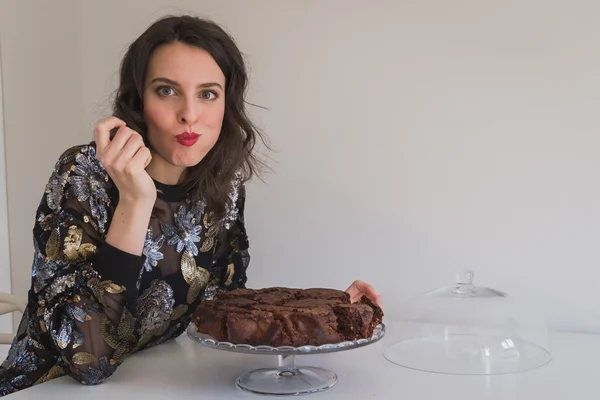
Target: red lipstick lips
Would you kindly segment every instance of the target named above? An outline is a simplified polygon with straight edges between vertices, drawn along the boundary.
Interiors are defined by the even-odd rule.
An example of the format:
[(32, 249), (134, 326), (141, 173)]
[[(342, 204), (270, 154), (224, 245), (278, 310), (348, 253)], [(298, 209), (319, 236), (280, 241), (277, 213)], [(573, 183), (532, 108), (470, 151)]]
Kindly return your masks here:
[(200, 136), (198, 133), (192, 132), (184, 132), (176, 136), (177, 141), (181, 144), (187, 147), (189, 147), (196, 143), (196, 142)]

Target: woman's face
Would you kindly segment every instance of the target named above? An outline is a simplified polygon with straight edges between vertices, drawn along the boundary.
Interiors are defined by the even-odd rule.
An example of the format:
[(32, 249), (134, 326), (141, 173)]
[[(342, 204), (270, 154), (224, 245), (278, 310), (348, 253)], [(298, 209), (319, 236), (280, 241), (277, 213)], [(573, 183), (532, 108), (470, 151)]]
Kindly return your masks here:
[(158, 47), (153, 53), (148, 63), (143, 97), (144, 107), (143, 113), (148, 130), (147, 135), (152, 153), (152, 160), (147, 169), (152, 177), (164, 183), (172, 184), (177, 182), (186, 168), (194, 166), (200, 162), (217, 142), (223, 122), (225, 107), (225, 78), (220, 68), (208, 52), (199, 48), (180, 43), (174, 43)]

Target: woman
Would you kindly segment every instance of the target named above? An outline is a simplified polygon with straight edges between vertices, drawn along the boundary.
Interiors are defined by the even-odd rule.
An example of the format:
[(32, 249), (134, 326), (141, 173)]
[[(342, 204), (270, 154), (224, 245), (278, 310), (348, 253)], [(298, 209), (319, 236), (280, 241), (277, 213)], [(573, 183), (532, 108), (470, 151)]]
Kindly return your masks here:
[[(249, 260), (248, 243), (244, 222), (245, 182), (251, 178), (260, 164), (253, 152), (255, 141), (260, 135), (246, 115), (244, 104), (247, 76), (242, 56), (231, 38), (217, 24), (189, 16), (159, 19), (130, 46), (122, 62), (113, 115), (97, 124), (94, 143), (71, 148), (61, 155), (50, 178), (37, 212), (34, 230), (34, 256), (32, 278), (27, 307), (7, 359), (0, 369), (0, 396), (67, 374), (84, 384), (98, 384), (111, 376), (127, 355), (176, 337), (185, 331), (196, 305), (220, 291), (244, 287)], [(369, 285), (356, 280), (347, 290), (354, 300), (365, 294), (378, 303), (380, 299)]]

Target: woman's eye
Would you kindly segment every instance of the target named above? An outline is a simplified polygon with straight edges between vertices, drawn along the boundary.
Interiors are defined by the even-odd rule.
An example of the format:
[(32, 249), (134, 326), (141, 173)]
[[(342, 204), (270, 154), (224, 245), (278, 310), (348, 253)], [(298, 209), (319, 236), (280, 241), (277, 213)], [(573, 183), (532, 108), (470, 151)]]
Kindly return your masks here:
[(157, 89), (157, 93), (162, 96), (171, 96), (173, 93), (174, 95), (174, 90), (171, 88), (167, 86), (162, 86), (158, 88)]
[(216, 93), (215, 92), (210, 90), (202, 91), (200, 95), (202, 99), (207, 100), (213, 100), (217, 98), (218, 97)]

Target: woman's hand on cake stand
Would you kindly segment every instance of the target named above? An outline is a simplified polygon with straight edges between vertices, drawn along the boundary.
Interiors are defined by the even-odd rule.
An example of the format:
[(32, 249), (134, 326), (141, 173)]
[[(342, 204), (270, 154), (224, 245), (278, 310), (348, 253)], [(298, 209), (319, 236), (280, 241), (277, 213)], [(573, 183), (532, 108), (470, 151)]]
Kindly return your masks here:
[(382, 307), (381, 300), (380, 296), (371, 285), (359, 280), (355, 280), (346, 290), (350, 297), (351, 302), (355, 302), (359, 300), (363, 295), (370, 299), (373, 302), (380, 307)]

